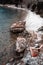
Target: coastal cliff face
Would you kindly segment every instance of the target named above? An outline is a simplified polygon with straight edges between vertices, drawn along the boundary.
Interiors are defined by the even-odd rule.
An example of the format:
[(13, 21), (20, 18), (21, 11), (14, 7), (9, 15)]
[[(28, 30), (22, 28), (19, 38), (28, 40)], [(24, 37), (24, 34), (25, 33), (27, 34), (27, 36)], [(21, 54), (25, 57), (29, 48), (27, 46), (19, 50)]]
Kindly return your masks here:
[[(0, 4), (4, 4), (2, 5), (9, 4), (14, 5), (18, 7), (19, 6), (24, 8), (28, 8), (29, 10), (29, 8), (35, 10), (35, 9), (38, 5), (38, 8), (41, 8), (43, 5), (43, 0), (0, 0)], [(42, 9), (43, 9), (43, 8), (42, 7)]]
[(19, 4), (21, 2), (27, 5), (29, 3), (31, 3), (39, 1), (43, 2), (43, 0), (0, 0), (0, 3), (3, 4), (13, 4), (18, 2)]

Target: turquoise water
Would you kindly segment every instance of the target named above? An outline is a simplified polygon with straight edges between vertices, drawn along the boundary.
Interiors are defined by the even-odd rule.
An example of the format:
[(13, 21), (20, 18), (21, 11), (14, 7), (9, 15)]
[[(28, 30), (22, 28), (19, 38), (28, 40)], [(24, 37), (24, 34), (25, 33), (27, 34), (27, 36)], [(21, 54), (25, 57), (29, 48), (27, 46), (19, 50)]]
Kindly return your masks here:
[(16, 36), (11, 34), (9, 30), (11, 24), (15, 21), (19, 19), (21, 11), (16, 9), (12, 9), (1, 7), (0, 8), (0, 50), (2, 50), (7, 46), (8, 46), (13, 43), (14, 43), (15, 40), (14, 40)]

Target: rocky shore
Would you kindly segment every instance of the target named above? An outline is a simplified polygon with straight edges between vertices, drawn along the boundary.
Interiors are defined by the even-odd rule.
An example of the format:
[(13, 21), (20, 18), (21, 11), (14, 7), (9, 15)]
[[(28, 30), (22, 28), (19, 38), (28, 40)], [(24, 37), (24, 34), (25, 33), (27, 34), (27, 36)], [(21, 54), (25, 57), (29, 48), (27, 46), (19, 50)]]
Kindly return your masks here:
[(9, 7), (8, 8), (18, 9), (23, 10), (27, 10), (27, 8), (21, 8), (20, 6), (18, 7), (14, 6), (16, 5), (5, 4), (6, 5), (0, 4), (1, 7), (7, 7), (5, 8)]
[[(35, 46), (35, 44), (38, 44), (39, 46), (43, 44), (43, 31), (42, 34), (39, 34), (40, 31), (42, 31), (43, 29), (40, 30), (36, 32), (36, 31), (32, 31), (32, 30), (27, 29), (26, 31), (25, 24), (22, 23), (21, 25), (21, 22), (18, 21), (19, 23), (13, 23), (14, 25), (11, 26), (11, 31), (10, 31), (11, 36), (13, 36), (15, 38), (14, 43), (7, 47), (7, 48), (4, 49), (4, 51), (1, 52), (1, 54), (0, 54), (0, 60), (1, 62), (0, 62), (0, 65), (43, 65), (43, 49), (40, 50), (40, 52), (38, 53), (39, 55), (35, 57), (32, 57), (32, 55), (31, 55), (30, 47), (34, 47)], [(22, 10), (26, 10), (27, 11), (27, 9), (24, 8), (18, 8), (13, 5), (4, 5), (4, 7), (8, 7), (8, 8), (14, 8), (14, 9), (22, 9)], [(27, 22), (28, 21), (28, 19), (26, 19), (27, 20), (26, 22), (27, 22), (27, 24), (29, 24), (29, 22)], [(18, 32), (18, 33), (14, 33), (16, 29), (16, 32)], [(0, 5), (1, 7), (3, 7), (3, 5)], [(19, 29), (19, 32), (18, 32), (18, 29)], [(20, 32), (22, 30), (22, 32)], [(13, 31), (12, 33), (11, 31)], [(12, 42), (13, 42), (13, 39)], [(30, 19), (29, 19), (31, 21)], [(21, 29), (21, 28), (23, 28)], [(31, 17), (30, 17), (31, 18)], [(39, 21), (39, 20), (38, 20)], [(39, 27), (38, 27), (39, 28)]]

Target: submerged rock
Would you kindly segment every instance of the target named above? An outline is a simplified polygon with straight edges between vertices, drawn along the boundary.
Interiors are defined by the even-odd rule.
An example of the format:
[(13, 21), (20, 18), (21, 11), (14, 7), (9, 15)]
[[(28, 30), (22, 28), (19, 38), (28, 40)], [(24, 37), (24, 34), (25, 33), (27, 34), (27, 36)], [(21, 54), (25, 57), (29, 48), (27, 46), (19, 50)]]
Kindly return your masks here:
[(13, 23), (10, 28), (10, 31), (15, 32), (21, 32), (25, 30), (25, 22), (23, 21), (18, 21), (20, 22), (16, 21), (18, 22)]

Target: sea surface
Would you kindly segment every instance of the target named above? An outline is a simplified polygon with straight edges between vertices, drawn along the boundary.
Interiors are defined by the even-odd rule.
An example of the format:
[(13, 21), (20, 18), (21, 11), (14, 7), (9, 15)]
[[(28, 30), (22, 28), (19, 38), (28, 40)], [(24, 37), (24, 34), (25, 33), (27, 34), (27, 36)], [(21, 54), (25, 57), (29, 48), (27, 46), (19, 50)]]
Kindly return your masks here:
[(0, 7), (0, 49), (1, 51), (4, 50), (5, 47), (10, 45), (11, 44), (15, 42), (15, 40), (16, 36), (10, 33), (10, 26), (16, 21), (17, 21), (21, 20), (23, 16), (21, 15), (24, 14), (24, 11), (15, 9), (8, 8), (4, 7)]

